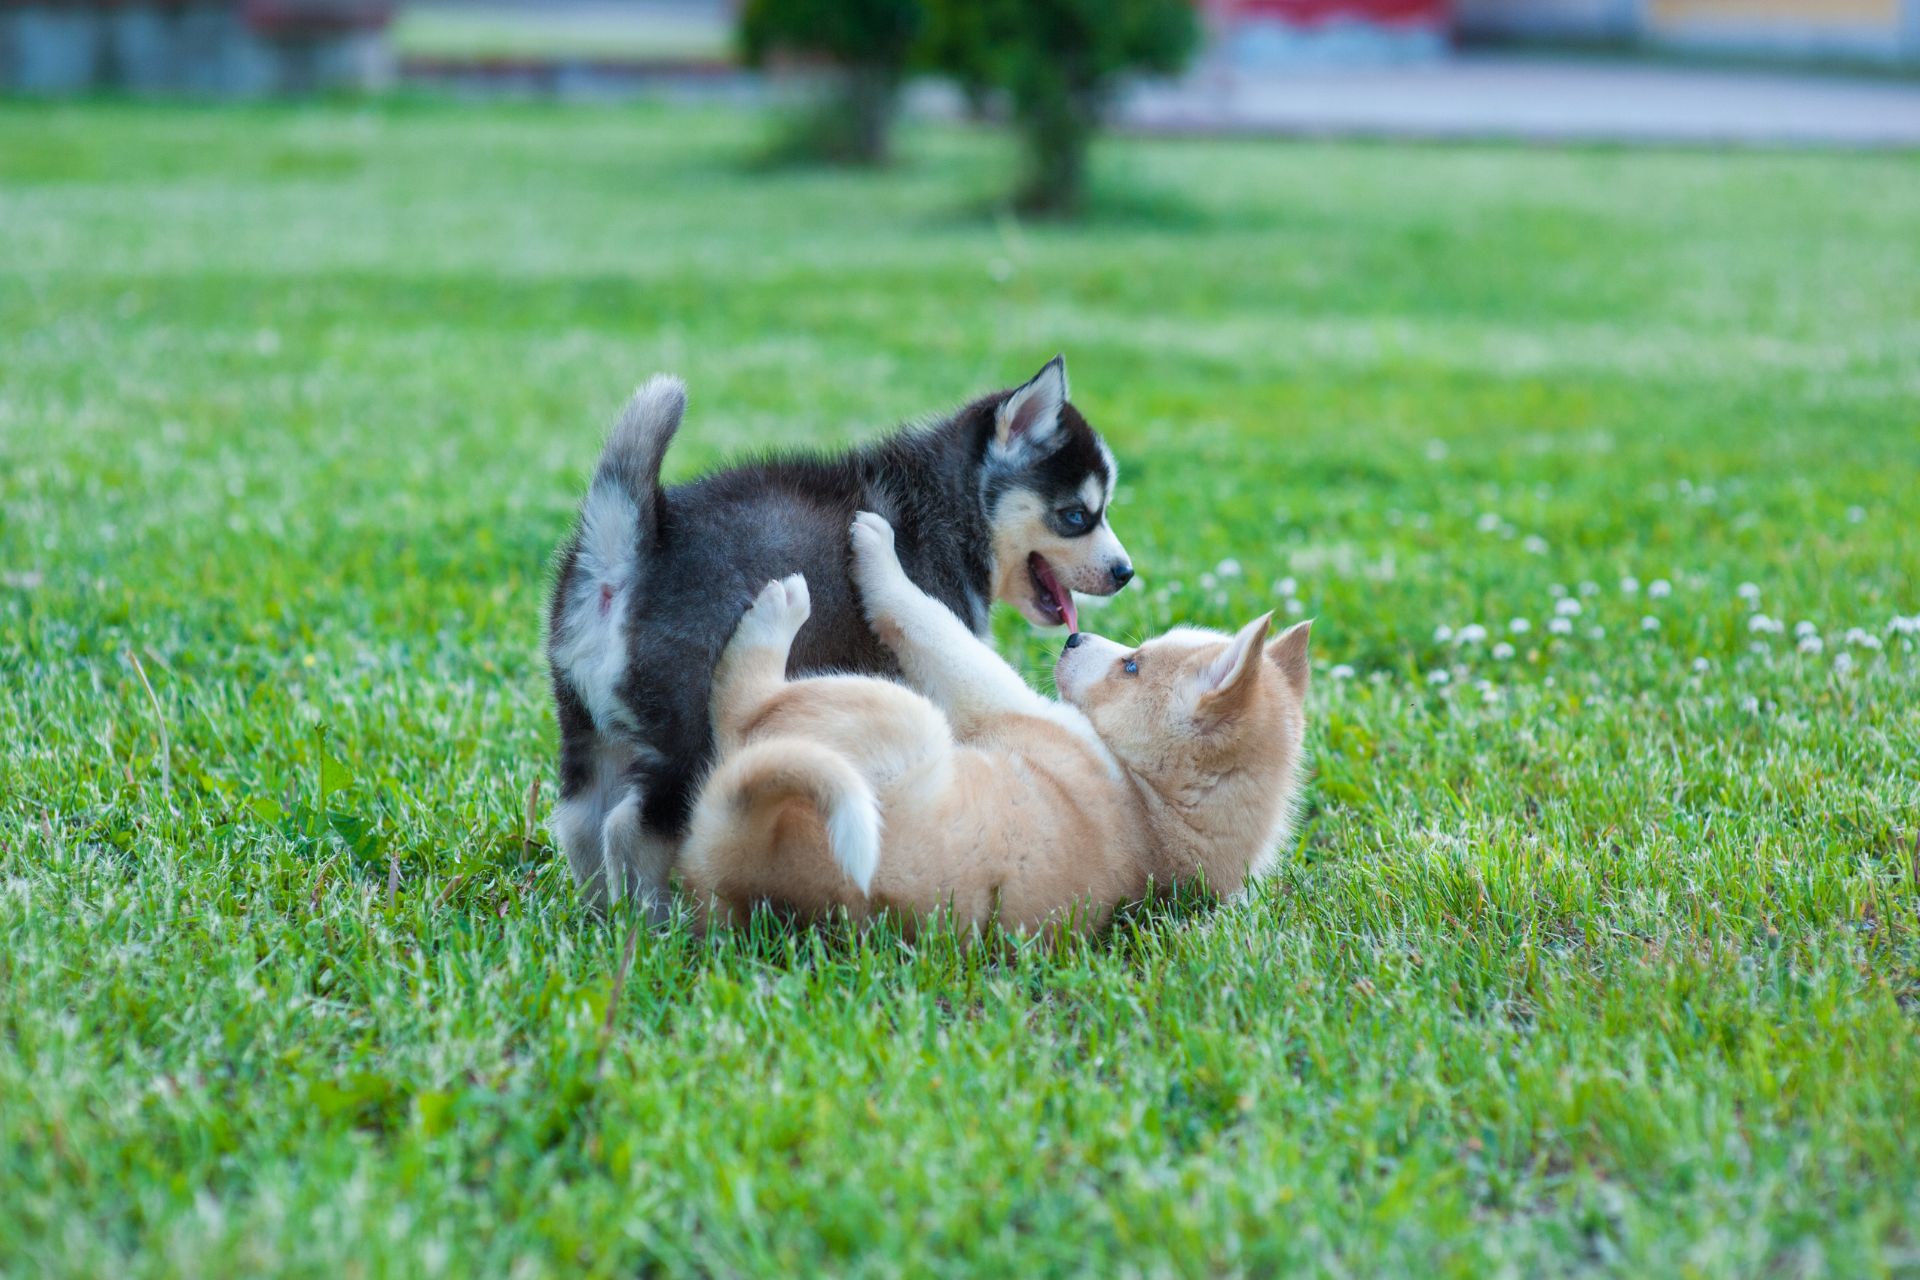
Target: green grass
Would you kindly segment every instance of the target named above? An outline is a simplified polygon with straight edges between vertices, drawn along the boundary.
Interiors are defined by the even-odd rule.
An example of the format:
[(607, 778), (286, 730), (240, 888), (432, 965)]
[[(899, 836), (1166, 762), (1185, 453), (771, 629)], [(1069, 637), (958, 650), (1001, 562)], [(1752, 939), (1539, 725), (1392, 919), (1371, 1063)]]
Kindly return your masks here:
[[(1891, 619), (1920, 614), (1920, 164), (1914, 157), (1128, 142), (1104, 151), (1101, 211), (1084, 229), (1023, 227), (979, 212), (1013, 166), (999, 139), (917, 132), (892, 174), (753, 173), (761, 126), (711, 114), (416, 106), (245, 111), (0, 107), (0, 1222), (0, 1274), (1276, 1274), (1913, 1275), (1920, 1217), (1920, 662)], [(848, 440), (1025, 375), (1058, 349), (1124, 468), (1117, 522), (1143, 577), (1088, 624), (1129, 636), (1182, 620), (1228, 625), (1277, 604), (1317, 616), (1308, 810), (1273, 879), (1237, 905), (1139, 912), (1111, 937), (1049, 951), (797, 934), (640, 938), (622, 984), (627, 923), (590, 917), (526, 807), (554, 749), (539, 644), (544, 579), (606, 424), (637, 378), (677, 369), (694, 400), (669, 470), (688, 476), (749, 447)], [(1001, 618), (1001, 647), (1040, 678), (1052, 639)], [(1571, 636), (1549, 631), (1558, 598), (1579, 602)], [(1786, 633), (1754, 630), (1744, 582)]]

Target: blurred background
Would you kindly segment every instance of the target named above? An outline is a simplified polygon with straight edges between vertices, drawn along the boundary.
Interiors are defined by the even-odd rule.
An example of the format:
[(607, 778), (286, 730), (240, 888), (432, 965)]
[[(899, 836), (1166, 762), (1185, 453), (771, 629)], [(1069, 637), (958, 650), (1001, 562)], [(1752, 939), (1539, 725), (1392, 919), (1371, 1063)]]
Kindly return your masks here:
[[(1910, 144), (1920, 139), (1920, 0), (1184, 0), (1027, 4), (1011, 0), (115, 0), (0, 3), (0, 88), (29, 95), (134, 94), (246, 97), (428, 86), (471, 94), (607, 98), (630, 96), (786, 102), (811, 92), (825, 104), (790, 141), (830, 158), (863, 163), (884, 159), (893, 116), (1014, 115), (1070, 188), (1079, 140), (1097, 116), (1137, 130), (1610, 140)], [(1036, 74), (1036, 63), (1087, 65), (1085, 84)]]

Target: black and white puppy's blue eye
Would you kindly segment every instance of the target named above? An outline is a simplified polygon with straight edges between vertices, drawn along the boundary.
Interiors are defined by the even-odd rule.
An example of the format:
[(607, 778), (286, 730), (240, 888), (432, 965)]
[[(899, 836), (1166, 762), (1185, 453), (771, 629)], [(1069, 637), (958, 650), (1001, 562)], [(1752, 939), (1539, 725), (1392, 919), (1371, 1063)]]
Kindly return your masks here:
[(1121, 665), (1124, 672), (1129, 675), (1138, 675), (1138, 660), (1134, 657), (1129, 657), (1123, 661)]
[(1085, 507), (1076, 505), (1058, 511), (1058, 518), (1062, 526), (1067, 532), (1074, 533), (1083, 532), (1092, 526), (1090, 515)]

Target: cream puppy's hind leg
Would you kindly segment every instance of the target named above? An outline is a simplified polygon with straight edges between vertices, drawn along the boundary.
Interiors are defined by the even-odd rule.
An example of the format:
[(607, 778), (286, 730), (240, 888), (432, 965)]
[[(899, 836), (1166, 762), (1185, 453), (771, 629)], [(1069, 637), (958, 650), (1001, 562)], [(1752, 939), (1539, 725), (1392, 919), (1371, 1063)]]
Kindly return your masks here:
[(712, 688), (711, 711), (719, 754), (726, 755), (740, 748), (742, 730), (762, 705), (786, 683), (785, 672), (794, 638), (810, 616), (810, 597), (804, 577), (797, 574), (766, 584), (742, 618), (718, 661)]
[(979, 722), (1007, 714), (1050, 715), (1054, 706), (1026, 685), (1022, 678), (942, 603), (927, 595), (907, 576), (898, 559), (891, 525), (875, 513), (859, 512), (852, 526), (853, 576), (859, 588), (868, 620), (881, 640), (893, 651), (911, 685), (944, 710), (962, 735)]

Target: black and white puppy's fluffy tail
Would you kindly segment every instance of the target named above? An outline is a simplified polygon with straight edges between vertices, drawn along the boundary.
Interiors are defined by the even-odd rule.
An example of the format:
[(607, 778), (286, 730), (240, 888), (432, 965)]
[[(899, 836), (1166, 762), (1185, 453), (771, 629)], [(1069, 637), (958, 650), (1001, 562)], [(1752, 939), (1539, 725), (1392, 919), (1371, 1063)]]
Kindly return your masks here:
[(685, 385), (676, 376), (656, 375), (634, 393), (608, 437), (580, 514), (574, 560), (552, 650), (555, 667), (569, 676), (597, 724), (606, 729), (618, 711), (613, 697), (624, 667), (624, 626), (627, 604), (640, 573), (642, 545), (656, 537), (662, 497), (658, 474), (666, 450), (680, 424), (686, 405)]
[(680, 425), (686, 406), (686, 388), (679, 378), (665, 374), (656, 375), (638, 389), (629, 400), (603, 448), (591, 490), (606, 489), (629, 500), (634, 506), (638, 533), (645, 537), (653, 532), (660, 499), (659, 472), (665, 452)]

